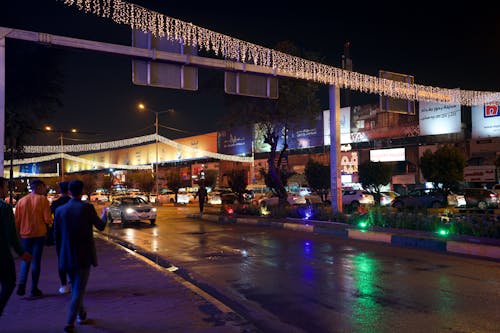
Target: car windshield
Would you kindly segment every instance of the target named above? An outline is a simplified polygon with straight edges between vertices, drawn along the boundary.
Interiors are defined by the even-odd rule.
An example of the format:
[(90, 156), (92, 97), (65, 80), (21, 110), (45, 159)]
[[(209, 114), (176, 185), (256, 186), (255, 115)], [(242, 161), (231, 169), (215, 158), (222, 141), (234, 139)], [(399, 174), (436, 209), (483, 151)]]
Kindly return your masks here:
[(121, 204), (124, 205), (135, 205), (144, 204), (146, 203), (143, 198), (137, 197), (132, 197), (128, 198), (122, 198), (121, 200)]

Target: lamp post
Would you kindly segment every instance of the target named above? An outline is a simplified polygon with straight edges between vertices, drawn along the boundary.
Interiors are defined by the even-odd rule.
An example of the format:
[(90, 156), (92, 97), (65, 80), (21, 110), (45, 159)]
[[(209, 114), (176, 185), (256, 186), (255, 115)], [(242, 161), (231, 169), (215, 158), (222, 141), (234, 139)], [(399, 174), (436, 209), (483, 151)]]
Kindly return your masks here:
[(49, 132), (57, 132), (59, 136), (60, 150), (60, 159), (61, 177), (61, 181), (64, 181), (64, 159), (63, 155), (64, 151), (64, 141), (63, 133), (75, 133), (78, 131), (74, 128), (67, 130), (58, 130), (56, 131), (52, 126), (48, 125), (44, 127), (45, 130)]
[(159, 121), (159, 115), (165, 113), (170, 112), (174, 112), (174, 109), (169, 109), (161, 111), (156, 111), (149, 108), (144, 104), (139, 102), (138, 107), (141, 111), (142, 110), (151, 112), (155, 114), (155, 147), (156, 151), (155, 166), (155, 190), (156, 198), (158, 198), (159, 190), (158, 172), (159, 156)]

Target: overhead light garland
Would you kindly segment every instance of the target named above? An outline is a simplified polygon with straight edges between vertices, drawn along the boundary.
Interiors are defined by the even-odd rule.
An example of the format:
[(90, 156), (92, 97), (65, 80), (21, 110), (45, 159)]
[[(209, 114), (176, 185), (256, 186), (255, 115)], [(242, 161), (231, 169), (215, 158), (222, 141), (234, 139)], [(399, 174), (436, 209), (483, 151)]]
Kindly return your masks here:
[(500, 101), (500, 92), (495, 92), (449, 89), (394, 81), (350, 71), (304, 59), (247, 42), (188, 23), (122, 0), (58, 0), (69, 6), (73, 6), (82, 11), (106, 18), (110, 18), (116, 23), (128, 25), (133, 29), (137, 29), (151, 33), (155, 36), (162, 37), (214, 53), (227, 59), (272, 68), (277, 74), (336, 86), (343, 88), (404, 99), (459, 104), (471, 106)]
[[(156, 141), (156, 134), (121, 140), (89, 144), (61, 146), (24, 146), (24, 153), (32, 153), (39, 154), (48, 153), (51, 155), (21, 159), (12, 160), (12, 165), (18, 165), (45, 162), (62, 158), (84, 164), (99, 166), (104, 169), (108, 168), (125, 169), (151, 169), (151, 165), (131, 165), (113, 164), (104, 162), (100, 162), (66, 154), (68, 152), (86, 152), (118, 149), (129, 146), (142, 144)], [(195, 158), (202, 158), (207, 157), (221, 160), (225, 160), (239, 162), (253, 162), (253, 157), (249, 157), (216, 153), (181, 144), (175, 141), (162, 136), (158, 135), (158, 141), (173, 147), (178, 150), (183, 151), (189, 151), (194, 152)], [(178, 160), (166, 160), (159, 163), (165, 163), (177, 161)], [(10, 160), (6, 160), (3, 165), (7, 166), (10, 165)]]

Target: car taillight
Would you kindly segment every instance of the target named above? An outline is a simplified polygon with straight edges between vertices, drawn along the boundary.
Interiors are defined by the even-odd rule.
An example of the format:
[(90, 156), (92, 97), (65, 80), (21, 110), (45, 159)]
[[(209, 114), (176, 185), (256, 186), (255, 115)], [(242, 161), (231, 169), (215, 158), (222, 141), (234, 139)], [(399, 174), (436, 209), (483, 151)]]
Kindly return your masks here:
[(488, 195), (492, 198), (498, 197), (497, 196), (497, 194), (491, 193)]

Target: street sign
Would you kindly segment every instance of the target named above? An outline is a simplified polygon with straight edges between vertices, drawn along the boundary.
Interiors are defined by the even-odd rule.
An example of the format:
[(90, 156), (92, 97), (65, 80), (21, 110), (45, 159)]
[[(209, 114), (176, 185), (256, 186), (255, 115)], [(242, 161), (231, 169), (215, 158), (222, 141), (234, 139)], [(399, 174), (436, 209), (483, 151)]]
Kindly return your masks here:
[[(157, 61), (134, 59), (132, 61), (132, 80), (134, 84), (167, 88), (189, 90), (194, 91), (198, 89), (198, 71), (197, 67), (183, 65)], [(165, 38), (155, 37), (150, 33), (145, 33), (140, 30), (132, 30), (132, 46), (146, 49), (170, 52), (182, 54), (195, 55), (197, 54), (196, 48), (190, 47), (178, 42), (172, 41)]]
[[(382, 95), (380, 95), (380, 110), (382, 111), (400, 113), (411, 115), (415, 115), (415, 101), (411, 100), (395, 98)], [(384, 79), (408, 83), (407, 85), (414, 84), (414, 77), (410, 75), (402, 74), (387, 71), (379, 70), (379, 77)]]
[(225, 92), (229, 94), (242, 95), (246, 96), (267, 98), (274, 99), (278, 99), (278, 78), (270, 76), (236, 72), (225, 71)]

